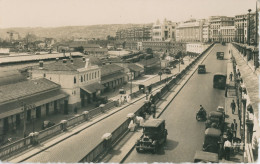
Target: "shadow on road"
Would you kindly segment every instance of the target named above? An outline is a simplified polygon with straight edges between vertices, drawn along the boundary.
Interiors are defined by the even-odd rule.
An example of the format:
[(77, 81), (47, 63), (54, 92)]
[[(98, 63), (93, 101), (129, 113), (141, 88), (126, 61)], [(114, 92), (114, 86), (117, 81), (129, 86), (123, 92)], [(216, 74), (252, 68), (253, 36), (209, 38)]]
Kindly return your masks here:
[(172, 150), (176, 148), (178, 145), (180, 143), (173, 140), (167, 139), (167, 140), (164, 146), (164, 150)]

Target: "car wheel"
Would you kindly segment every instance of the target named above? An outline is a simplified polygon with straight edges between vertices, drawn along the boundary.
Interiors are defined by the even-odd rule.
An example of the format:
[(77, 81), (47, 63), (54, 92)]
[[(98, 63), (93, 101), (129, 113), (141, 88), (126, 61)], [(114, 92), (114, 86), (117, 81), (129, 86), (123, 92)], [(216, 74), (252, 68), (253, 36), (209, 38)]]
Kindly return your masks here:
[(139, 154), (141, 152), (140, 149), (141, 148), (136, 148), (136, 150)]

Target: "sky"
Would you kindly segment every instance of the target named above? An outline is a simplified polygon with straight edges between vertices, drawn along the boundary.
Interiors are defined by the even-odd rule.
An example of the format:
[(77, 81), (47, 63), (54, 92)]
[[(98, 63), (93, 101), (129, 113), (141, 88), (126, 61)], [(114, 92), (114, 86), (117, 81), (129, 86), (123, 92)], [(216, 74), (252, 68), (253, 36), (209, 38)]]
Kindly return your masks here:
[(245, 14), (249, 8), (255, 11), (256, 0), (0, 0), (0, 28), (19, 27), (47, 27), (70, 26), (90, 25), (101, 24), (115, 24), (138, 23), (153, 23), (158, 19), (162, 21), (165, 18), (175, 22), (184, 21), (193, 18), (199, 19), (217, 15), (234, 16), (238, 14)]

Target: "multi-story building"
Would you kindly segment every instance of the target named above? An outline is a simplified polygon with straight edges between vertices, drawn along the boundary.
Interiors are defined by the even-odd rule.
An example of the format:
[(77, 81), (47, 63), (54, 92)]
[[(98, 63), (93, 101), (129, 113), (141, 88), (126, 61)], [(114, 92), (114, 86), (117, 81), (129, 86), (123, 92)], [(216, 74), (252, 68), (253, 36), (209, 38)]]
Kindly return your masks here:
[[(216, 42), (222, 42), (222, 41), (221, 37), (222, 38), (221, 34), (222, 30), (220, 30), (222, 29), (220, 28), (224, 29), (228, 28), (226, 27), (225, 26), (234, 26), (234, 17), (220, 16), (212, 16), (209, 18), (210, 28), (210, 37), (211, 41)], [(221, 27), (223, 27), (224, 27), (226, 28), (223, 28)]]
[(186, 51), (189, 52), (195, 53), (199, 54), (203, 52), (209, 45), (205, 44), (197, 43), (190, 43), (186, 44)]
[(64, 58), (63, 61), (57, 61), (53, 63), (47, 64), (40, 63), (40, 65), (35, 67), (31, 70), (32, 78), (45, 78), (60, 85), (62, 90), (69, 95), (68, 102), (66, 102), (68, 106), (68, 110), (72, 110), (76, 107), (81, 107), (95, 100), (96, 97), (104, 87), (101, 83), (101, 68), (96, 65), (91, 65), (91, 60), (89, 63), (89, 59), (81, 58), (83, 59), (75, 59), (68, 61)]
[(210, 42), (211, 41), (210, 38), (210, 27), (209, 22), (205, 22), (203, 26), (202, 33), (203, 42)]
[(220, 40), (223, 42), (233, 42), (235, 39), (235, 26), (222, 26), (222, 28), (221, 26), (219, 30), (220, 34)]
[(159, 23), (161, 22), (158, 20), (156, 22), (153, 26), (152, 29), (152, 40), (155, 41), (160, 41), (171, 40), (175, 40), (175, 35), (176, 23), (169, 21), (165, 19), (164, 19), (163, 23)]
[[(244, 14), (236, 15), (235, 18), (235, 26), (236, 30), (235, 35), (235, 41), (241, 43), (248, 43), (248, 36), (249, 34), (250, 36), (250, 43), (255, 45), (258, 39), (255, 37), (259, 37), (257, 36), (256, 35), (256, 26), (258, 26), (258, 24), (256, 23), (258, 20), (256, 22), (256, 12), (253, 13), (250, 13), (250, 18), (249, 20), (249, 14)], [(249, 22), (250, 19), (250, 22), (250, 33), (248, 34)]]
[(204, 20), (199, 20), (191, 19), (191, 20), (179, 23), (177, 28), (176, 31), (176, 41), (183, 42), (202, 42), (203, 40), (203, 26)]
[(117, 40), (134, 41), (146, 41), (151, 40), (151, 26), (145, 26), (143, 27), (133, 27), (126, 29), (118, 30), (116, 33), (116, 38)]

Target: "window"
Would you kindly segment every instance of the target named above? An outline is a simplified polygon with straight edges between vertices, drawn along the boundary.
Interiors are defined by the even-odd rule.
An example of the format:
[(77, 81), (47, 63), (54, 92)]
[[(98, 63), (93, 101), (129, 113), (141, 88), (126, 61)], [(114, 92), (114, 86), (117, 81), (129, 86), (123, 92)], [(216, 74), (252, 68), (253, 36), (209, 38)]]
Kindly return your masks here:
[(76, 84), (76, 77), (74, 77), (74, 84)]
[(81, 82), (83, 82), (83, 77), (81, 75)]
[(86, 79), (88, 82), (88, 74), (86, 74)]
[(95, 73), (95, 79), (96, 77), (96, 71)]
[(94, 79), (94, 73), (92, 73), (92, 79)]
[(85, 73), (84, 75), (84, 82), (85, 80)]
[(46, 77), (46, 74), (44, 72), (43, 77)]
[(91, 80), (91, 72), (89, 75), (89, 80)]

